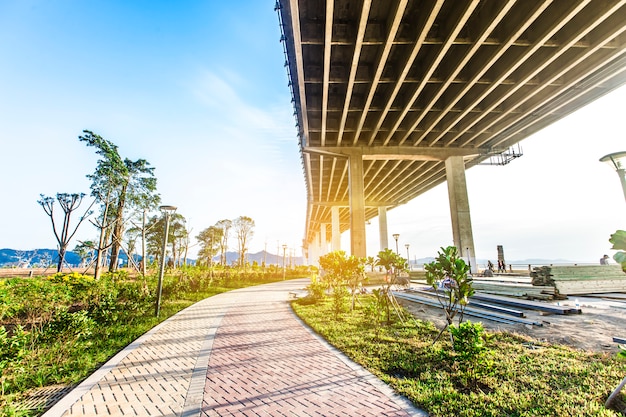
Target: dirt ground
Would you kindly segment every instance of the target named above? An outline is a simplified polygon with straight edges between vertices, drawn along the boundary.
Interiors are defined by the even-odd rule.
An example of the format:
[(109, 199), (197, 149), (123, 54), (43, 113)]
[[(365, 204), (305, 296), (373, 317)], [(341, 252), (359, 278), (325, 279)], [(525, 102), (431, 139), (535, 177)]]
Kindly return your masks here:
[[(596, 297), (580, 297), (559, 301), (561, 306), (574, 306), (578, 302), (582, 310), (582, 314), (568, 315), (559, 315), (530, 310), (526, 310), (526, 319), (542, 323), (542, 326), (519, 324), (504, 324), (486, 320), (481, 320), (484, 328), (491, 330), (500, 330), (525, 335), (537, 340), (567, 345), (582, 350), (600, 352), (618, 352), (617, 343), (613, 342), (613, 337), (626, 338), (626, 300), (614, 300)], [(439, 329), (446, 323), (441, 309), (435, 308), (398, 299), (399, 302), (420, 319), (433, 322)], [(470, 320), (475, 322), (479, 320), (466, 316)]]

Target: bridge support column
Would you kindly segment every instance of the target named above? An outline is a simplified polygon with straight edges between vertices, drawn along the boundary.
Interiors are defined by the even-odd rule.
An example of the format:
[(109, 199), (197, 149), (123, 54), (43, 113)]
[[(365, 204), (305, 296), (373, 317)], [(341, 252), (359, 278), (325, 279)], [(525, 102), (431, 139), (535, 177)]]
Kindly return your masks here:
[(382, 206), (378, 208), (379, 226), (380, 251), (383, 251), (388, 248), (388, 237), (387, 214), (387, 208)]
[(456, 246), (460, 255), (469, 261), (472, 274), (478, 271), (475, 258), (474, 245), (470, 213), (469, 202), (467, 191), (464, 161), (462, 156), (453, 156), (446, 159), (445, 164), (452, 224), (454, 245)]
[(310, 243), (309, 244), (309, 265), (318, 266), (318, 261), (320, 254), (319, 236), (317, 232), (314, 235), (314, 240)]
[(320, 226), (320, 245), (321, 249), (320, 252), (320, 256), (326, 255), (328, 253), (328, 249), (327, 228), (327, 224), (323, 222)]
[(341, 234), (340, 229), (339, 210), (339, 206), (332, 206), (331, 209), (331, 215), (332, 229), (331, 238), (332, 239), (331, 246), (331, 250), (336, 251), (341, 249)]
[(351, 255), (358, 257), (366, 257), (365, 209), (363, 170), (363, 162), (362, 155), (358, 154), (354, 154), (349, 156), (349, 191), (350, 213), (350, 227)]

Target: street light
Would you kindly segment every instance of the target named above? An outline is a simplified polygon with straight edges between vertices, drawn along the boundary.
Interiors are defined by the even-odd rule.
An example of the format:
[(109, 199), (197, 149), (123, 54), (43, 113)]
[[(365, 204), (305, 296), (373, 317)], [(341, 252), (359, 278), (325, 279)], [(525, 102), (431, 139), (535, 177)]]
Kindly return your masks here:
[(159, 207), (159, 208), (164, 215), (165, 219), (163, 244), (162, 248), (161, 261), (159, 276), (158, 281), (157, 298), (155, 310), (155, 316), (158, 317), (159, 316), (161, 300), (163, 279), (165, 264), (165, 257), (168, 238), (169, 228), (169, 223), (171, 215), (176, 211), (177, 207), (168, 205), (164, 205)]
[(282, 245), (283, 251), (283, 280), (285, 280), (286, 276), (286, 266), (285, 262), (286, 258), (286, 253), (287, 245), (285, 244)]
[(396, 252), (397, 256), (399, 254), (398, 245), (398, 240), (400, 235), (398, 234), (394, 234), (392, 235), (395, 240), (396, 246)]
[(600, 162), (605, 162), (615, 169), (620, 179), (625, 199), (626, 199), (626, 151), (608, 154), (604, 156), (605, 157), (600, 158)]
[(410, 271), (410, 263), (409, 250), (409, 246), (411, 246), (407, 243), (406, 245), (405, 243), (405, 247), (407, 252), (407, 261), (409, 268)]

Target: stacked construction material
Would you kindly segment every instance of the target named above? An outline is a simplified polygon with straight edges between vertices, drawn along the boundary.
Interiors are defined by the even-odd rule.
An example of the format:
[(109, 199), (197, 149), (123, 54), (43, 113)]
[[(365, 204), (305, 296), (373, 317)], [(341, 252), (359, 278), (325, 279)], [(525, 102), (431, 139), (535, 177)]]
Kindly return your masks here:
[(599, 265), (597, 266), (554, 266), (550, 267), (550, 278), (554, 281), (554, 285), (560, 294), (565, 295), (597, 294), (608, 293), (626, 293), (626, 275), (619, 265)]
[[(533, 285), (528, 275), (524, 276), (516, 274), (508, 274), (496, 274), (491, 277), (475, 277), (472, 282), (472, 287), (476, 290), (486, 293), (507, 296), (541, 300), (551, 300), (558, 298), (554, 285)], [(427, 285), (426, 280), (414, 272), (411, 272), (411, 283), (421, 285)]]

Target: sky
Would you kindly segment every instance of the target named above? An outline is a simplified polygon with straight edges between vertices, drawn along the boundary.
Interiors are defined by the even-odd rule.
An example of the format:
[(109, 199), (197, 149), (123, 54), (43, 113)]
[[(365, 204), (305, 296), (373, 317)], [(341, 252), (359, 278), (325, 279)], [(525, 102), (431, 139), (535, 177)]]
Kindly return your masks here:
[[(277, 16), (273, 1), (243, 0), (235, 2), (201, 1), (156, 1), (0, 0), (0, 178), (3, 196), (0, 206), (0, 247), (24, 250), (57, 247), (49, 219), (37, 202), (41, 194), (52, 196), (59, 192), (90, 194), (87, 175), (93, 173), (99, 156), (77, 139), (87, 129), (116, 144), (123, 158), (147, 160), (154, 168), (163, 204), (177, 206), (193, 236), (220, 220), (248, 216), (256, 222), (249, 252), (265, 250), (275, 253), (284, 243), (299, 256), (305, 227), (306, 191)], [(621, 88), (521, 142), (524, 155), (506, 166), (477, 166), (466, 171), (477, 259), (496, 259), (496, 245), (503, 245), (506, 259), (558, 259), (595, 264), (603, 254), (613, 255), (608, 238), (616, 229), (626, 229), (626, 205), (616, 172), (597, 160), (605, 154), (626, 150), (623, 115), (626, 88)], [(446, 185), (442, 184), (407, 204), (387, 212), (389, 232), (401, 234), (398, 242), (403, 256), (408, 243), (410, 259), (434, 256), (439, 248), (453, 243)], [(368, 256), (379, 251), (377, 218), (366, 229)], [(70, 245), (97, 237), (96, 229), (84, 223)], [(342, 247), (349, 252), (349, 233), (342, 234)], [(191, 257), (199, 248), (192, 238)]]

